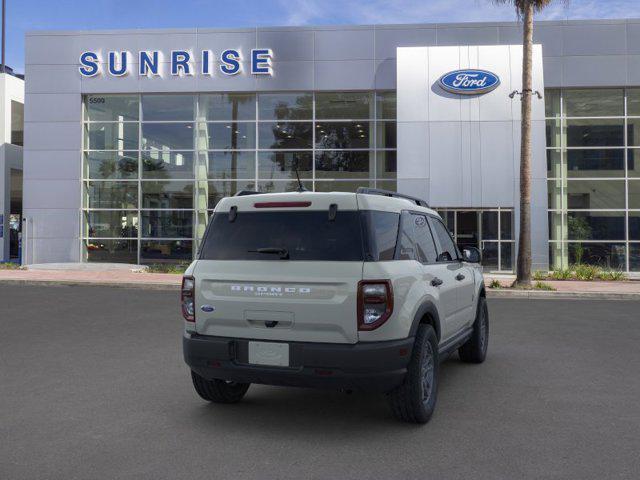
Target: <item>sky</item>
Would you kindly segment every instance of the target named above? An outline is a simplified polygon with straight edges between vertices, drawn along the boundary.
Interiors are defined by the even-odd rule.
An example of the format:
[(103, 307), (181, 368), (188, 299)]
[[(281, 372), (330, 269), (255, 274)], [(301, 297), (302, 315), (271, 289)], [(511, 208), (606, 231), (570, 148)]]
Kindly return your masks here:
[[(514, 21), (516, 17), (513, 7), (496, 5), (490, 0), (251, 0), (56, 0), (7, 0), (7, 64), (19, 72), (24, 72), (24, 35), (26, 31), (43, 29), (84, 30), (138, 28), (191, 28), (195, 27), (226, 28), (234, 27), (401, 23), (469, 22), (482, 21)], [(640, 0), (556, 0), (535, 18), (545, 20), (617, 18), (640, 18)]]

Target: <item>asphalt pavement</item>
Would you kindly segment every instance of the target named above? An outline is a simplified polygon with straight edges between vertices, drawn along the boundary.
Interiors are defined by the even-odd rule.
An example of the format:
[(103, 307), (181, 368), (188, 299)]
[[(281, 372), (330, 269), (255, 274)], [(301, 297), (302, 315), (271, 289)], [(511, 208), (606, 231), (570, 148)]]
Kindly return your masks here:
[(176, 292), (133, 290), (104, 287), (0, 286), (0, 479), (27, 479), (297, 479), (568, 479), (639, 478), (640, 466), (640, 301), (490, 299), (491, 335), (488, 360), (482, 365), (462, 365), (455, 356), (443, 363), (437, 411), (429, 424), (420, 427), (396, 422), (381, 396), (252, 385), (243, 403), (229, 406), (209, 405), (194, 394), (181, 351), (182, 324)]

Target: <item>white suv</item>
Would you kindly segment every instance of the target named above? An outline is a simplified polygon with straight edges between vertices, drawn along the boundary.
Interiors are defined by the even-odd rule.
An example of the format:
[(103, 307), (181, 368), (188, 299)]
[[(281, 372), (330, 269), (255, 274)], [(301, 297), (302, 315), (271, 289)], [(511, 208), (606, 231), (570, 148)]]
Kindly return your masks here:
[(439, 361), (457, 349), (463, 362), (481, 363), (485, 359), (488, 340), (488, 314), (478, 249), (459, 251), (437, 213), (427, 207), (425, 201), (381, 190), (361, 189), (356, 193), (322, 193), (300, 192), (273, 194), (242, 193), (220, 201), (207, 228), (198, 257), (185, 272), (182, 287), (182, 310), (185, 320), (184, 357), (191, 370), (194, 387), (201, 398), (218, 403), (234, 403), (242, 399), (251, 383), (385, 392), (395, 416), (404, 421), (427, 423), (435, 407), (439, 376)]

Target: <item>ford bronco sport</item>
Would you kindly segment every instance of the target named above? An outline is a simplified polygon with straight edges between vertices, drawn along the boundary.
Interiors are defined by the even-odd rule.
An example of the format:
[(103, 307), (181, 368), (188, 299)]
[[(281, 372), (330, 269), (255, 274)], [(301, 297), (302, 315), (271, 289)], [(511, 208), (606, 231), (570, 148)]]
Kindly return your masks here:
[(396, 417), (407, 422), (426, 423), (435, 409), (439, 378), (439, 362), (457, 349), (461, 361), (481, 364), (486, 356), (488, 340), (488, 314), (478, 249), (469, 248), (460, 253), (437, 213), (427, 207), (424, 201), (391, 192), (364, 188), (355, 193), (323, 193), (301, 192), (266, 194), (247, 192), (220, 200), (208, 225), (198, 257), (186, 270), (182, 285), (182, 312), (186, 323), (183, 340), (184, 358), (190, 368), (195, 391), (205, 400), (220, 403), (240, 402), (251, 383), (384, 392)]

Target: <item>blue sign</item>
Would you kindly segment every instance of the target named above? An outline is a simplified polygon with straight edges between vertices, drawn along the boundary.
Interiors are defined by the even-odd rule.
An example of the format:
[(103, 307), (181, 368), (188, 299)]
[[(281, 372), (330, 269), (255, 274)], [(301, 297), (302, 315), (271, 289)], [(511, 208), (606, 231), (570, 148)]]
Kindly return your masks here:
[[(244, 56), (242, 51), (234, 49), (227, 49), (216, 55), (212, 50), (202, 50), (198, 56), (189, 50), (173, 50), (167, 54), (158, 50), (133, 52), (127, 51), (108, 51), (104, 57), (101, 51), (86, 51), (81, 54), (79, 60), (79, 73), (85, 77), (93, 77), (103, 73), (115, 77), (121, 77), (135, 72), (140, 76), (163, 76), (162, 69), (164, 62), (168, 63), (170, 75), (175, 76), (190, 76), (198, 72), (203, 75), (211, 76), (216, 72), (226, 76), (232, 76), (242, 72)], [(250, 73), (254, 75), (272, 75), (272, 63), (273, 53), (271, 49), (265, 48), (257, 48), (250, 51), (248, 61)], [(137, 73), (133, 67), (137, 63)]]
[(500, 80), (498, 76), (488, 71), (473, 69), (464, 69), (450, 72), (442, 76), (439, 80), (439, 85), (445, 90), (451, 93), (466, 95), (477, 95), (486, 93), (492, 91), (500, 85)]

